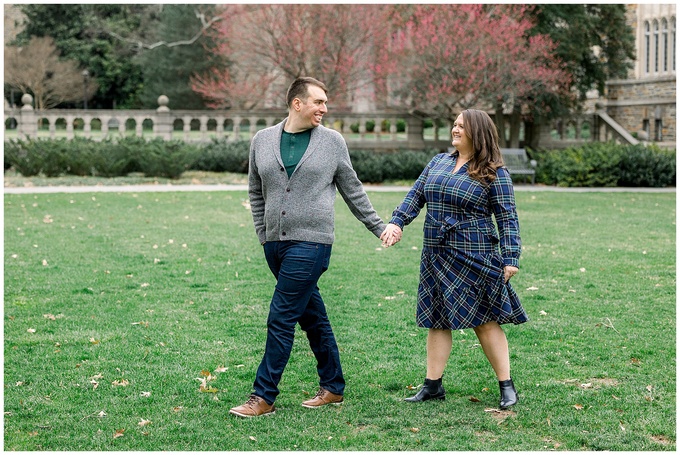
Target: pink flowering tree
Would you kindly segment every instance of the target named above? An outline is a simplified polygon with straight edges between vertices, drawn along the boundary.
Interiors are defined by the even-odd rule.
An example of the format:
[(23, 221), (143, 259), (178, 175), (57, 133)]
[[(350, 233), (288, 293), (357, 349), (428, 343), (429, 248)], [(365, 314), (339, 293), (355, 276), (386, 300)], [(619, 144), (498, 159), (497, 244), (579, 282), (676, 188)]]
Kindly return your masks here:
[(370, 86), (372, 79), (371, 67), (375, 50), (387, 36), (388, 22), (381, 20), (387, 9), (384, 5), (281, 4), (269, 5), (227, 5), (223, 12), (224, 18), (214, 30), (218, 45), (213, 52), (228, 56), (233, 64), (225, 70), (214, 69), (206, 74), (194, 75), (192, 88), (207, 99), (212, 107), (238, 107), (248, 109), (261, 106), (270, 87), (276, 90), (268, 96), (276, 96), (275, 104), (282, 105), (285, 88), (295, 77), (312, 76), (324, 82), (330, 90), (330, 102), (337, 106), (348, 105), (360, 88)]
[[(568, 90), (569, 78), (560, 61), (553, 56), (555, 45), (547, 35), (528, 36), (534, 24), (529, 13), (531, 7), (519, 5), (494, 5), (460, 4), (456, 5), (405, 5), (395, 19), (390, 45), (384, 47), (377, 60), (376, 71), (382, 76), (383, 86), (387, 93), (396, 96), (396, 102), (431, 116), (453, 120), (462, 109), (474, 107), (510, 111), (520, 116), (523, 109), (540, 109), (546, 106), (528, 106), (537, 93), (563, 94)], [(504, 131), (503, 116), (495, 116), (500, 131)]]

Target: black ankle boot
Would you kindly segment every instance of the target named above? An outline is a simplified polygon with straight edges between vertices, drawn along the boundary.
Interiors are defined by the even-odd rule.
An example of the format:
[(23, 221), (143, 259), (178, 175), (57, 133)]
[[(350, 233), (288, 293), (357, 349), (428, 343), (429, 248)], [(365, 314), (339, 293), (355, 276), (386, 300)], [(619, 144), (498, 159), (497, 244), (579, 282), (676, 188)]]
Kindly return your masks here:
[(518, 398), (516, 390), (512, 378), (504, 381), (499, 381), (500, 393), (500, 409), (506, 409), (518, 402)]
[(431, 380), (426, 378), (424, 384), (422, 388), (415, 396), (407, 398), (403, 401), (412, 402), (419, 402), (426, 401), (431, 399), (440, 400), (445, 400), (445, 391), (442, 385), (442, 378), (435, 380)]

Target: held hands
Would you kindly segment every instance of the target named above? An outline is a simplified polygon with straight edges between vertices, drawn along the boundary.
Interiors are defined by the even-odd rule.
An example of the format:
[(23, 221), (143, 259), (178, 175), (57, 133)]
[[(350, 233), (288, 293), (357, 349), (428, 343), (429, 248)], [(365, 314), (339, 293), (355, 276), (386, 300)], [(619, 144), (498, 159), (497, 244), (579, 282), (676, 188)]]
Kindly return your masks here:
[(400, 241), (402, 234), (402, 229), (398, 226), (394, 224), (390, 223), (386, 227), (380, 237), (383, 247), (387, 248), (395, 244)]
[(519, 269), (517, 267), (511, 266), (505, 266), (504, 269), (504, 281), (506, 282), (513, 276), (517, 273)]

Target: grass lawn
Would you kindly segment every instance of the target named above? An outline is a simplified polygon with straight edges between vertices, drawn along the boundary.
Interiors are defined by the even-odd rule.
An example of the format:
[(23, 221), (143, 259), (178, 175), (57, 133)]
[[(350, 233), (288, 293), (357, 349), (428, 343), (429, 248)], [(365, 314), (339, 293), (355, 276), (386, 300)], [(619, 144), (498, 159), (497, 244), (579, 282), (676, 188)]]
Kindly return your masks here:
[[(291, 360), (284, 374), (275, 415), (257, 419), (238, 419), (227, 412), (247, 398), (264, 345), (268, 304), (275, 284), (254, 233), (245, 192), (31, 194), (4, 196), (4, 450), (307, 451), (449, 451), (553, 450), (676, 451), (676, 231), (675, 194), (518, 192), (517, 199), (524, 246), (520, 273), (512, 280), (532, 321), (519, 326), (505, 326), (511, 349), (512, 370), (521, 400), (511, 411), (498, 412), (498, 385), (472, 330), (454, 332), (454, 348), (444, 379), (446, 402), (404, 403), (425, 376), (425, 330), (416, 328), (414, 318), (423, 215), (405, 230), (403, 242), (385, 251), (338, 199), (336, 236), (331, 265), (320, 284), (341, 351), (347, 386), (344, 405), (309, 411), (299, 404), (317, 391), (316, 365), (303, 332), (298, 331)], [(370, 192), (371, 201), (385, 219), (404, 194)]]

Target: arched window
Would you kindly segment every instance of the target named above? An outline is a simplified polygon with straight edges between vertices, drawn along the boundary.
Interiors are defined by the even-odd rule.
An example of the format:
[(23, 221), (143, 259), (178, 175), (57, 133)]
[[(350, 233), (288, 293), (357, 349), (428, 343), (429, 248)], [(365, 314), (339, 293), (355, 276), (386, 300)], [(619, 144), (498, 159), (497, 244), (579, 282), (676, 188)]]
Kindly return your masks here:
[(671, 46), (671, 68), (674, 72), (676, 68), (675, 64), (676, 58), (676, 21), (674, 16), (671, 20), (670, 30)]
[(649, 74), (650, 70), (650, 45), (651, 41), (650, 30), (650, 26), (649, 22), (645, 22), (645, 57), (644, 55), (645, 67), (644, 72)]
[(668, 30), (667, 23), (666, 19), (662, 19), (661, 24), (661, 42), (662, 46), (661, 53), (662, 71), (668, 71)]
[(655, 19), (653, 23), (654, 43), (653, 61), (654, 63), (654, 72), (659, 72), (659, 24)]

